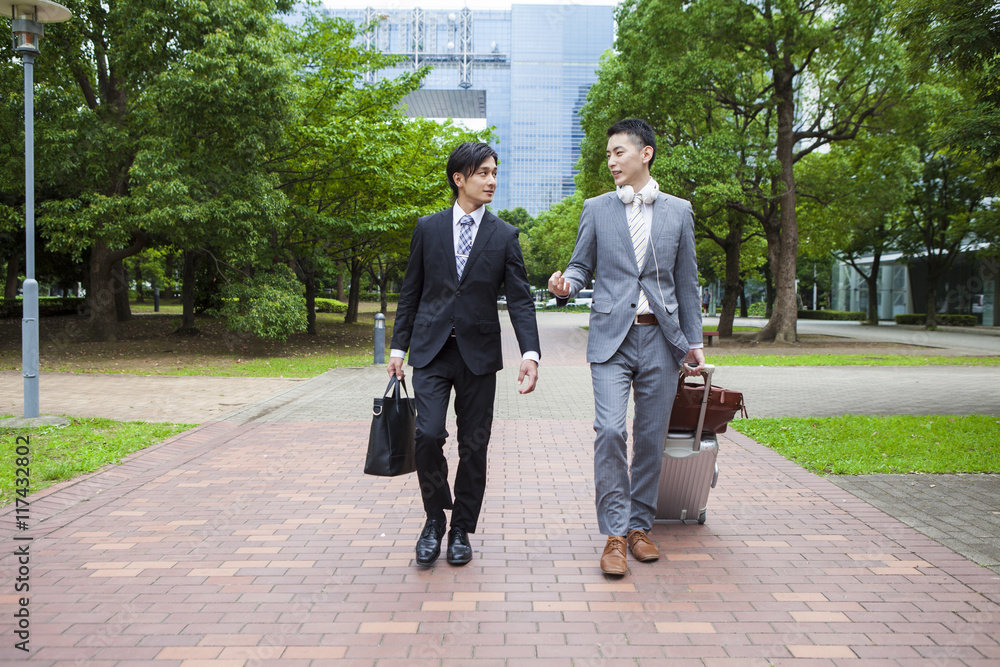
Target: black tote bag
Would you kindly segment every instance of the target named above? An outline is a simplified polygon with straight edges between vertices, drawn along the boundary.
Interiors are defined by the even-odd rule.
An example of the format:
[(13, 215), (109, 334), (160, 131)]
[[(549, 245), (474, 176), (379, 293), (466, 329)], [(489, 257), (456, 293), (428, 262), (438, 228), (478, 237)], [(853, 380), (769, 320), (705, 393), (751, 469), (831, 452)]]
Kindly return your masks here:
[(416, 410), (415, 399), (408, 396), (404, 380), (392, 376), (383, 396), (374, 399), (373, 414), (364, 473), (377, 476), (396, 476), (415, 472), (415, 420)]

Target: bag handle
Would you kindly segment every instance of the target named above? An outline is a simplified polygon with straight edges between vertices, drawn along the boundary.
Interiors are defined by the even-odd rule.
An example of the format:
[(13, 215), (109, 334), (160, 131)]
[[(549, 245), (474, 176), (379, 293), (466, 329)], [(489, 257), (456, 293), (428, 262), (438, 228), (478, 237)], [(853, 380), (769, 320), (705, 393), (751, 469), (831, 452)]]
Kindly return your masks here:
[[(705, 364), (701, 374), (705, 381), (704, 387), (704, 391), (701, 403), (697, 425), (694, 434), (692, 449), (693, 452), (699, 452), (701, 445), (701, 437), (711, 390), (711, 380), (716, 366), (709, 364)], [(684, 384), (686, 377), (682, 369), (679, 373), (679, 388)]]
[(405, 380), (399, 378), (395, 375), (391, 375), (388, 384), (383, 394), (383, 399), (392, 396), (398, 398), (400, 388), (399, 385), (402, 385), (404, 393), (406, 391), (405, 386)]
[[(393, 398), (397, 400), (400, 398), (400, 388), (402, 388), (403, 395), (405, 399), (409, 400), (409, 396), (404, 379), (397, 378), (396, 375), (391, 376), (388, 384), (383, 394), (382, 398)], [(373, 415), (377, 416), (382, 413), (383, 405), (373, 406)]]

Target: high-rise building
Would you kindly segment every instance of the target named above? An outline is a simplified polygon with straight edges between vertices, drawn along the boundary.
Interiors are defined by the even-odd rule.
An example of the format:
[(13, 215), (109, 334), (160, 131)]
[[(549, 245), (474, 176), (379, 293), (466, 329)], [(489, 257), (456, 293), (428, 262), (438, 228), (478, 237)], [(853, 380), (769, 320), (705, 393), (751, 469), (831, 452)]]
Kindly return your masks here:
[(384, 52), (408, 56), (399, 66), (371, 75), (388, 78), (426, 64), (434, 67), (421, 88), (405, 100), (412, 115), (453, 118), (473, 128), (496, 127), (501, 182), (493, 209), (523, 207), (533, 215), (572, 195), (582, 133), (578, 113), (595, 78), (600, 56), (613, 45), (613, 6), (573, 5), (514, 5), (507, 11), (392, 9), (326, 9), (324, 13), (374, 28), (358, 37), (361, 44)]

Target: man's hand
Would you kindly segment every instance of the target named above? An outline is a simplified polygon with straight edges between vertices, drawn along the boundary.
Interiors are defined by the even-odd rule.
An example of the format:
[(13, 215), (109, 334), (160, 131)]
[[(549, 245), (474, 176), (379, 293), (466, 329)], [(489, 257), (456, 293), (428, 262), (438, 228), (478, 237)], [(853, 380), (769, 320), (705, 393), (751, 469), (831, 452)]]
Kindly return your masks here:
[(563, 298), (568, 296), (570, 292), (570, 283), (562, 275), (560, 271), (555, 271), (550, 277), (548, 284), (548, 290), (558, 297)]
[(404, 379), (405, 373), (403, 369), (405, 359), (397, 357), (390, 357), (387, 368), (389, 376), (395, 375), (400, 380)]
[[(532, 392), (535, 388), (538, 376), (538, 366), (536, 362), (530, 359), (526, 359), (521, 362), (518, 379), (519, 393), (524, 394)], [(526, 377), (528, 381), (526, 385), (522, 386)]]
[[(701, 374), (705, 367), (705, 358), (703, 348), (690, 349), (686, 357), (682, 366), (686, 376), (696, 376)], [(696, 367), (689, 366), (689, 364), (696, 364)]]

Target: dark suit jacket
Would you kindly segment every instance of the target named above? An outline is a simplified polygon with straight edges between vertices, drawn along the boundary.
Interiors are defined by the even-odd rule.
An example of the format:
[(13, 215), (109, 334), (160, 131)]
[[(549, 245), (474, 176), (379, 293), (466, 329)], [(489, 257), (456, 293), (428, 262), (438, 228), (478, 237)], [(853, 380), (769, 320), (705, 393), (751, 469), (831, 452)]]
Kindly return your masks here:
[(518, 239), (519, 230), (486, 211), (481, 222), (460, 283), (457, 276), (453, 230), (453, 208), (448, 209), (418, 220), (411, 242), (409, 262), (398, 302), (391, 348), (409, 351), (409, 363), (416, 368), (422, 368), (431, 362), (440, 351), (454, 328), (460, 353), (471, 371), (477, 375), (494, 373), (502, 368), (501, 330), (496, 302), (502, 285), (506, 287), (507, 304), (521, 352), (540, 351), (535, 312)]

